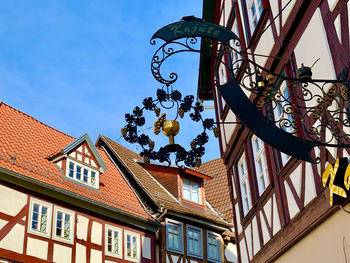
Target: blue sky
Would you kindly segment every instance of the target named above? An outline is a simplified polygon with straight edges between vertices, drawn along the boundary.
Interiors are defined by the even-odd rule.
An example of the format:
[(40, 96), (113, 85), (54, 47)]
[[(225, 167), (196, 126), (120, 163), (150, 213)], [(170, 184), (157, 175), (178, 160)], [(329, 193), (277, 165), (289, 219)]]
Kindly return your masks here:
[[(151, 59), (161, 41), (155, 46), (150, 45), (150, 39), (154, 32), (166, 25), (180, 20), (183, 16), (192, 15), (202, 18), (202, 0), (154, 0), (150, 1), (108, 0), (63, 0), (57, 1), (51, 0), (0, 1), (0, 100), (59, 130), (76, 137), (87, 131), (94, 142), (100, 133), (115, 140), (134, 151), (138, 150), (135, 146), (127, 143), (120, 137), (120, 128), (125, 125), (124, 114), (132, 111), (135, 106), (141, 106), (143, 98), (155, 95), (156, 89), (163, 86), (153, 78), (150, 69)], [(175, 58), (170, 65), (172, 70), (179, 73), (179, 81), (173, 86), (185, 95), (195, 94), (198, 80), (198, 54), (188, 54)], [(197, 133), (193, 133), (193, 123), (186, 123), (181, 129), (176, 142), (187, 145)], [(204, 161), (219, 157), (218, 141), (211, 135)], [(213, 116), (213, 110), (206, 110), (206, 115)], [(159, 144), (164, 142), (165, 138), (161, 138)], [(152, 133), (152, 129), (144, 132)]]

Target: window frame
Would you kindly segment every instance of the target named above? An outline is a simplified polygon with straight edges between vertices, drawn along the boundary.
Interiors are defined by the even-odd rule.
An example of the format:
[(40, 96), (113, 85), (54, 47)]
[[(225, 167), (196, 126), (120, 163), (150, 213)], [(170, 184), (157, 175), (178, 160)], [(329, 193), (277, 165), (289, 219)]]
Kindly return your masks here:
[[(202, 189), (202, 183), (198, 181), (192, 180), (186, 177), (182, 177), (182, 198), (187, 201), (192, 202), (196, 204), (203, 205), (201, 189)], [(198, 185), (198, 192), (197, 190), (198, 201), (194, 201), (192, 198), (192, 187), (194, 184)], [(189, 182), (189, 187), (190, 185), (189, 192), (190, 197), (189, 199), (185, 198), (185, 181)]]
[[(258, 25), (259, 21), (262, 16), (264, 9), (264, 7), (263, 0), (245, 0), (245, 7), (246, 7), (248, 23), (251, 35), (251, 37), (253, 36), (256, 29)], [(256, 12), (253, 15), (253, 5)], [(254, 18), (256, 18), (256, 23), (253, 22)]]
[[(123, 237), (123, 230), (120, 228), (107, 224), (105, 224), (105, 255), (110, 256), (116, 258), (122, 259), (123, 257), (123, 241), (122, 243)], [(118, 253), (116, 253), (108, 251), (108, 231), (110, 230), (114, 231), (111, 233), (118, 232), (119, 239), (118, 240)]]
[[(124, 230), (124, 259), (129, 261), (136, 262), (140, 262), (141, 260), (141, 251), (140, 238), (140, 234), (138, 233), (127, 230)], [(127, 238), (130, 234), (131, 237), (136, 237), (136, 258), (128, 256), (127, 250), (128, 250), (127, 242)]]
[[(211, 231), (207, 231), (206, 235), (207, 239), (207, 258), (208, 262), (212, 262), (219, 263), (221, 262), (221, 235), (220, 235), (217, 233)], [(218, 257), (217, 259), (209, 257), (209, 236), (213, 236), (217, 238), (214, 239), (216, 240), (218, 244), (217, 246), (218, 252)]]
[[(67, 156), (66, 161), (66, 168), (65, 177), (69, 179), (91, 187), (95, 189), (99, 189), (99, 170), (84, 163)], [(77, 179), (77, 167), (80, 167), (80, 179)], [(88, 170), (87, 182), (84, 181), (85, 176), (84, 172), (86, 171), (84, 170)], [(72, 172), (70, 165), (72, 163), (74, 164), (73, 173), (73, 177), (70, 176)], [(92, 183), (93, 177), (94, 179), (94, 186)]]
[[(74, 244), (75, 230), (75, 212), (71, 210), (70, 210), (57, 206), (54, 207), (53, 220), (53, 228), (52, 239), (62, 242), (70, 244)], [(70, 232), (69, 239), (59, 236), (56, 235), (57, 223), (57, 216), (58, 212), (64, 213), (64, 215), (69, 214), (70, 216)], [(63, 231), (63, 226), (62, 229)]]
[[(248, 169), (248, 165), (246, 152), (247, 151), (243, 150), (235, 165), (236, 173), (240, 191), (240, 202), (241, 206), (242, 218), (244, 218), (249, 212), (252, 209), (253, 205), (252, 195), (251, 184), (251, 178)], [(242, 182), (243, 180), (247, 182), (244, 184), (248, 186), (248, 191), (244, 191), (246, 192), (246, 196), (248, 199), (248, 204), (246, 212), (245, 209), (245, 204), (243, 200), (243, 193)], [(239, 166), (242, 159), (243, 158), (244, 158), (246, 166), (246, 171), (241, 177)], [(243, 189), (247, 189), (246, 187)]]
[[(169, 219), (167, 217), (166, 222), (166, 247), (167, 251), (168, 251), (184, 255), (184, 247), (183, 228), (183, 223), (175, 220)], [(179, 232), (179, 249), (169, 247), (169, 236), (168, 225), (174, 225), (178, 226), (180, 231)]]
[[(28, 233), (47, 238), (51, 238), (51, 232), (52, 212), (52, 204), (49, 203), (39, 199), (31, 197), (30, 200), (29, 210), (28, 217), (28, 229), (27, 231)], [(33, 217), (33, 212), (34, 204), (36, 204), (40, 206), (39, 210), (42, 206), (43, 206), (47, 208), (47, 222), (46, 227), (47, 231), (46, 233), (35, 229), (32, 229)], [(39, 216), (37, 217), (40, 217), (40, 213)]]
[[(255, 175), (255, 178), (257, 182), (258, 191), (259, 197), (262, 196), (265, 191), (271, 183), (271, 179), (269, 170), (269, 166), (266, 145), (264, 141), (263, 141), (255, 135), (253, 134), (250, 138), (250, 142), (252, 150), (252, 157)], [(265, 166), (262, 165), (262, 170), (260, 174), (258, 174), (258, 170), (257, 169), (259, 160), (261, 160), (264, 159)], [(257, 149), (256, 150), (254, 140), (259, 144), (259, 140), (263, 146)], [(263, 175), (264, 187), (262, 190), (261, 186), (261, 175)]]
[[(191, 225), (186, 224), (186, 238), (187, 250), (187, 254), (188, 256), (200, 259), (203, 259), (203, 233), (202, 229)], [(199, 232), (199, 253), (197, 254), (190, 251), (189, 246), (190, 242), (189, 241), (189, 230), (193, 230)]]

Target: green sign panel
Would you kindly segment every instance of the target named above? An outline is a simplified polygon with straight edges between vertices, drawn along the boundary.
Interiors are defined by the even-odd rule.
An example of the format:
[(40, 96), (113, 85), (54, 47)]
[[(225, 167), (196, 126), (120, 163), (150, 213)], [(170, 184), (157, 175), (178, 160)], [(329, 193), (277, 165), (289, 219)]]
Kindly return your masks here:
[(158, 38), (168, 42), (178, 39), (190, 37), (206, 37), (219, 40), (224, 43), (226, 43), (231, 39), (239, 40), (239, 38), (231, 31), (224, 27), (214, 24), (197, 20), (190, 21), (182, 21), (171, 24), (164, 27), (157, 31), (152, 37), (152, 39)]

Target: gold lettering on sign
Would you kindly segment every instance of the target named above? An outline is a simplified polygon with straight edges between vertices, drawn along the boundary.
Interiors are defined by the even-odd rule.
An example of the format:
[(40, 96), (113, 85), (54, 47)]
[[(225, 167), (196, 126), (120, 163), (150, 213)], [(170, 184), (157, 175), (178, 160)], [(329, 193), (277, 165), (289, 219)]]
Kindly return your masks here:
[(196, 33), (204, 34), (208, 34), (209, 36), (218, 37), (220, 34), (220, 29), (216, 28), (213, 26), (202, 25), (201, 23), (195, 23), (191, 26), (184, 24), (177, 24), (169, 26), (169, 30), (172, 32), (174, 37), (176, 37), (180, 36), (184, 34), (198, 34)]
[[(345, 198), (347, 197), (347, 195), (344, 189), (338, 186), (334, 185), (334, 181), (337, 171), (339, 167), (339, 158), (337, 158), (334, 167), (330, 164), (328, 164), (325, 171), (322, 176), (322, 180), (323, 186), (326, 186), (327, 184), (328, 179), (330, 179), (329, 181), (330, 199), (330, 204), (332, 207), (333, 203), (333, 194), (335, 194)], [(347, 171), (348, 173), (348, 169), (350, 174), (349, 166), (348, 165)], [(347, 180), (347, 185), (348, 183), (348, 176), (346, 182)], [(345, 183), (345, 176), (344, 178), (344, 185)]]

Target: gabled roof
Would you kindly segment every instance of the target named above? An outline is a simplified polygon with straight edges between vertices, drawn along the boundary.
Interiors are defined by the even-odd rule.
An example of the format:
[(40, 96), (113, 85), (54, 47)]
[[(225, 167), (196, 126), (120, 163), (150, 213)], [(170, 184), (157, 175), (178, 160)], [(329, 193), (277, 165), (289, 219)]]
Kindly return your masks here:
[(85, 133), (83, 134), (67, 145), (62, 149), (62, 153), (65, 154), (67, 154), (78, 146), (85, 141), (88, 145), (93, 154), (101, 168), (103, 173), (107, 168), (101, 157), (96, 149), (95, 145), (92, 142), (90, 138), (87, 133)]
[(219, 158), (202, 164), (198, 169), (201, 172), (213, 176), (213, 178), (209, 181), (204, 181), (204, 186), (206, 194), (206, 198), (216, 211), (217, 211), (229, 222), (233, 223), (233, 209), (230, 194), (229, 182), (227, 177), (226, 168), (222, 159)]
[(102, 135), (100, 135), (97, 142), (98, 146), (102, 142), (110, 149), (112, 150), (114, 155), (127, 167), (131, 174), (130, 175), (134, 177), (147, 194), (151, 195), (152, 199), (156, 201), (159, 207), (164, 207), (169, 211), (177, 213), (194, 220), (197, 218), (223, 226), (229, 226), (229, 224), (223, 220), (209, 207), (205, 210), (198, 209), (181, 204), (172, 194), (168, 191), (149, 173), (136, 161), (142, 159), (139, 155), (115, 142), (107, 137)]
[(100, 178), (100, 186), (98, 190), (74, 182), (61, 174), (53, 162), (46, 158), (59, 149), (63, 149), (68, 145), (72, 146), (75, 142), (88, 138), (84, 135), (76, 139), (42, 123), (32, 117), (17, 110), (1, 102), (0, 107), (0, 171), (1, 179), (16, 177), (19, 180), (35, 183), (37, 186), (53, 189), (57, 192), (66, 194), (80, 200), (84, 200), (92, 204), (101, 207), (107, 207), (117, 212), (137, 219), (146, 222), (155, 223), (155, 221), (145, 210), (135, 194), (108, 156), (101, 148), (97, 148), (92, 144), (92, 148), (101, 159), (100, 161), (108, 167)]

